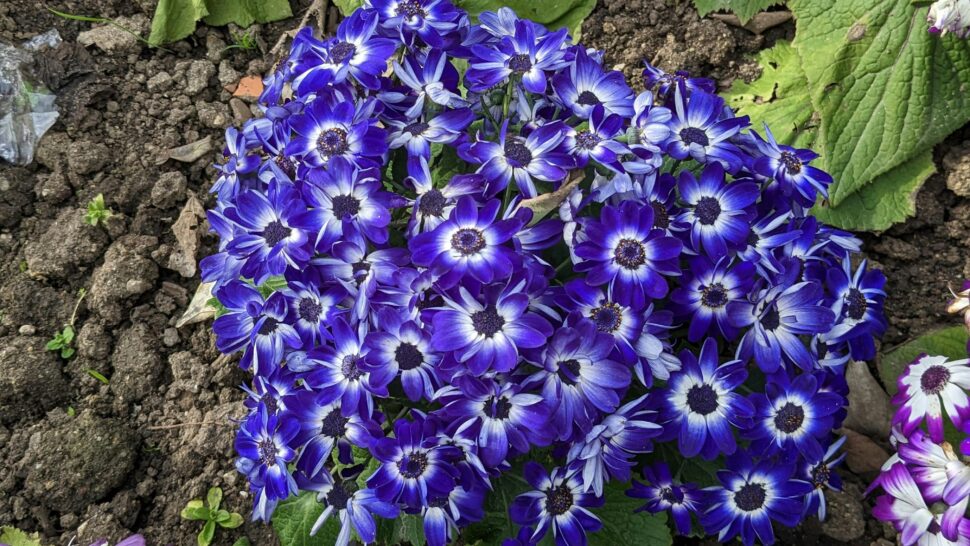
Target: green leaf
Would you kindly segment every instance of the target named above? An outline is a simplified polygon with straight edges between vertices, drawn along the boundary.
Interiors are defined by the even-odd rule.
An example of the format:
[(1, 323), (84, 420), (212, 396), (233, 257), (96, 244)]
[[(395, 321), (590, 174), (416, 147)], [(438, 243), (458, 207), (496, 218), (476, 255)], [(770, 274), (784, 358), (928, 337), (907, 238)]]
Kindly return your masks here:
[(49, 340), (45, 346), (46, 350), (52, 351), (61, 349), (63, 346), (63, 340), (59, 333), (53, 339)]
[(223, 491), (218, 487), (211, 487), (207, 493), (207, 504), (210, 510), (214, 511), (218, 510), (222, 500), (223, 496)]
[(68, 344), (74, 339), (75, 333), (73, 327), (69, 325), (66, 325), (63, 330), (61, 335), (65, 343)]
[(542, 24), (553, 30), (561, 28), (568, 28), (575, 42), (580, 36), (582, 23), (595, 7), (595, 0), (459, 0), (452, 2), (457, 6), (466, 10), (473, 19), (477, 21), (477, 15), (484, 11), (496, 11), (502, 7), (508, 7), (514, 10), (519, 17), (529, 19)]
[(843, 229), (853, 231), (883, 231), (915, 214), (915, 201), (917, 192), (922, 185), (935, 171), (931, 149), (879, 176), (861, 191), (852, 194), (837, 206), (824, 206), (817, 204), (810, 212), (824, 223)]
[(500, 544), (504, 538), (513, 537), (517, 531), (509, 517), (508, 509), (515, 497), (531, 488), (528, 484), (521, 479), (521, 466), (517, 466), (497, 479), (492, 480), (493, 490), (488, 493), (485, 502), (485, 515), (482, 521), (471, 524), (463, 532), (463, 537), (466, 543), (472, 544), (478, 541), (488, 545)]
[(9, 526), (2, 526), (0, 529), (0, 543), (11, 546), (42, 546), (37, 533), (30, 535), (16, 528)]
[(151, 45), (158, 45), (183, 39), (194, 32), (197, 21), (208, 15), (208, 10), (204, 0), (160, 0), (156, 8), (152, 21), (151, 31), (148, 40)]
[(262, 284), (260, 284), (257, 288), (264, 298), (268, 298), (273, 293), (287, 286), (287, 280), (281, 275), (269, 276)]
[(730, 11), (739, 17), (742, 24), (746, 24), (756, 14), (774, 5), (783, 4), (785, 0), (694, 0), (694, 4), (700, 16), (702, 17), (713, 11)]
[(231, 22), (243, 28), (248, 27), (255, 22), (264, 23), (283, 19), (293, 16), (288, 0), (206, 0), (206, 4), (209, 14), (205, 18), (206, 24), (213, 26), (222, 26)]
[(347, 16), (351, 14), (355, 10), (363, 5), (363, 0), (331, 0), (334, 5), (338, 8), (342, 15)]
[(408, 514), (402, 514), (393, 521), (393, 528), (391, 544), (399, 544), (403, 542), (407, 542), (412, 546), (425, 546), (426, 542), (423, 527), (423, 519), (419, 516)]
[(236, 540), (233, 544), (233, 546), (252, 546), (250, 540), (246, 537), (240, 537), (240, 538)]
[(885, 353), (880, 355), (877, 368), (883, 384), (891, 396), (898, 392), (897, 379), (907, 366), (922, 354), (945, 356), (951, 359), (967, 359), (967, 349), (968, 333), (965, 326), (954, 326), (930, 333), (900, 345)]
[(808, 91), (806, 78), (796, 51), (789, 42), (779, 41), (775, 46), (759, 53), (757, 60), (762, 68), (762, 75), (750, 84), (736, 79), (729, 90), (722, 93), (727, 103), (741, 115), (750, 116), (753, 129), (764, 135), (763, 125), (767, 124), (776, 140), (780, 143), (798, 147), (810, 147), (817, 136), (817, 130), (812, 121), (814, 111)]
[(315, 493), (305, 492), (297, 497), (292, 497), (280, 503), (273, 514), (271, 522), (274, 530), (282, 546), (331, 546), (335, 544), (340, 528), (338, 519), (331, 517), (321, 528), (316, 535), (310, 537), (310, 530), (323, 510), (323, 505), (316, 500)]
[(209, 546), (213, 541), (216, 528), (216, 523), (210, 520), (206, 522), (202, 530), (197, 537), (198, 546)]
[(61, 349), (60, 356), (64, 359), (66, 360), (71, 358), (75, 353), (75, 349), (70, 347), (66, 347)]
[(650, 514), (646, 512), (633, 513), (642, 506), (642, 501), (626, 496), (625, 491), (631, 486), (627, 483), (611, 482), (604, 487), (605, 504), (600, 508), (591, 511), (599, 517), (603, 524), (602, 529), (588, 535), (588, 546), (616, 546), (622, 544), (638, 544), (654, 546), (672, 545), (673, 541), (670, 531), (666, 524), (666, 514)]
[(244, 522), (243, 518), (239, 513), (235, 513), (235, 512), (227, 515), (229, 516), (227, 520), (218, 522), (221, 527), (229, 529), (234, 529), (240, 527)]
[(965, 91), (970, 82), (970, 44), (953, 36), (942, 37), (926, 32), (925, 10), (911, 4), (910, 0), (790, 0), (789, 5), (797, 19), (797, 34), (793, 45), (799, 53), (813, 103), (821, 118), (819, 151), (836, 182), (831, 189), (831, 201), (836, 207), (854, 193), (862, 190), (878, 176), (930, 149), (953, 131), (970, 121), (970, 96)]
[(204, 506), (203, 501), (199, 499), (195, 499), (188, 502), (182, 510), (180, 514), (183, 519), (194, 520), (208, 520), (210, 517), (210, 511)]
[(109, 380), (103, 374), (93, 369), (89, 368), (85, 370), (87, 374), (104, 384), (107, 385), (109, 384)]

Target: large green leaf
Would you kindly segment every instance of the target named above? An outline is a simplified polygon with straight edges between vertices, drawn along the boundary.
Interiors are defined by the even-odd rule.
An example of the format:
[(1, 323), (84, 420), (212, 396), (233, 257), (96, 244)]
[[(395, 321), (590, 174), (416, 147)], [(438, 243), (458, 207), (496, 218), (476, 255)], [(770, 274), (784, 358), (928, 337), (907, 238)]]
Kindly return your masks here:
[(37, 533), (30, 535), (16, 528), (8, 526), (0, 527), (0, 543), (11, 546), (42, 546)]
[(930, 149), (888, 171), (878, 176), (861, 191), (851, 194), (836, 206), (828, 206), (816, 205), (811, 212), (822, 222), (843, 229), (854, 231), (883, 231), (915, 214), (915, 201), (917, 192), (925, 180), (936, 171)]
[(623, 544), (659, 546), (670, 545), (673, 541), (670, 531), (666, 524), (666, 514), (633, 513), (644, 504), (642, 500), (629, 497), (624, 493), (630, 484), (611, 482), (604, 489), (605, 504), (600, 508), (592, 510), (603, 523), (602, 529), (588, 535), (588, 546), (615, 546)]
[(790, 0), (789, 4), (798, 22), (794, 45), (800, 56), (814, 106), (821, 115), (820, 151), (835, 181), (831, 193), (832, 204), (837, 206), (882, 174), (924, 152), (970, 120), (970, 99), (965, 90), (970, 81), (970, 44), (953, 36), (940, 37), (926, 32), (926, 8), (913, 5), (910, 0)]
[(760, 53), (757, 59), (762, 68), (761, 76), (749, 84), (737, 79), (723, 95), (729, 105), (741, 115), (750, 116), (753, 129), (764, 135), (763, 125), (767, 124), (778, 142), (799, 147), (811, 147), (817, 135), (817, 129), (812, 122), (814, 111), (808, 91), (806, 78), (796, 51), (789, 42), (779, 41), (775, 46)]
[(205, 19), (206, 23), (213, 26), (222, 26), (231, 22), (245, 28), (256, 22), (262, 23), (275, 21), (291, 17), (292, 13), (288, 0), (205, 0), (209, 13)]
[(945, 356), (951, 359), (967, 359), (967, 346), (968, 336), (967, 329), (963, 326), (955, 326), (936, 331), (907, 342), (881, 355), (878, 361), (878, 370), (880, 378), (890, 395), (894, 395), (897, 391), (897, 379), (909, 363), (913, 362), (920, 354)]
[(694, 0), (694, 4), (700, 16), (704, 16), (711, 12), (724, 10), (733, 12), (740, 19), (742, 24), (744, 24), (758, 13), (774, 5), (783, 4), (785, 0)]
[(157, 6), (152, 20), (151, 31), (148, 39), (149, 43), (156, 46), (165, 43), (176, 41), (188, 36), (195, 30), (196, 22), (209, 14), (206, 4), (204, 0), (160, 0)]
[(487, 545), (500, 544), (504, 538), (514, 537), (517, 531), (510, 519), (508, 513), (508, 508), (516, 496), (531, 488), (515, 472), (520, 472), (521, 467), (517, 466), (499, 478), (492, 480), (493, 489), (487, 494), (485, 502), (485, 516), (482, 521), (472, 524), (463, 531), (463, 536), (467, 544), (479, 542)]
[(508, 7), (514, 10), (519, 17), (529, 19), (542, 24), (553, 30), (560, 28), (568, 28), (574, 39), (579, 40), (582, 23), (595, 7), (595, 0), (457, 0), (453, 4), (465, 10), (474, 18), (483, 11), (495, 11), (502, 7)]
[(342, 15), (347, 16), (363, 4), (363, 0), (331, 0), (341, 13)]
[(272, 517), (272, 526), (282, 546), (333, 546), (336, 542), (340, 527), (337, 518), (331, 516), (315, 536), (310, 536), (310, 531), (317, 519), (323, 511), (323, 505), (316, 500), (315, 493), (305, 492), (297, 497), (292, 497), (280, 503), (277, 507)]

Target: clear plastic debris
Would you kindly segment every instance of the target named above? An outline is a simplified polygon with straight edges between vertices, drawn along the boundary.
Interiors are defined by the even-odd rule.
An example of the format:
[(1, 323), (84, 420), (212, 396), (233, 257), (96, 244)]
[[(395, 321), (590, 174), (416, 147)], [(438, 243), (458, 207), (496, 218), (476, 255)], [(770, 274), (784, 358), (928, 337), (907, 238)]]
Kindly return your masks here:
[(56, 97), (42, 86), (34, 83), (27, 78), (24, 69), (32, 60), (33, 53), (44, 48), (55, 47), (61, 43), (61, 39), (55, 28), (46, 33), (36, 36), (18, 47), (0, 43), (0, 158), (12, 164), (27, 165), (32, 161), (36, 145), (45, 132), (54, 124), (58, 116), (54, 102)]

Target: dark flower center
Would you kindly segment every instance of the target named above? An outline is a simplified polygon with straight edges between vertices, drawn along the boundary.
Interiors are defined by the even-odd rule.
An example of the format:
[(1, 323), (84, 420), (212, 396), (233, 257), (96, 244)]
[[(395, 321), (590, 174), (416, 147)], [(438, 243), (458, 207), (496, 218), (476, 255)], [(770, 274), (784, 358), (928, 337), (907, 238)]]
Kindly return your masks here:
[(408, 342), (401, 342), (395, 350), (395, 359), (400, 370), (410, 370), (418, 367), (424, 362), (424, 356), (417, 346)]
[(481, 231), (474, 228), (462, 228), (455, 232), (451, 239), (452, 248), (457, 251), (463, 256), (469, 256), (477, 253), (483, 249), (486, 245), (486, 241)]
[(578, 132), (576, 138), (577, 144), (581, 149), (590, 150), (594, 149), (602, 140), (598, 135), (589, 131), (585, 130)]
[(614, 252), (614, 260), (623, 267), (630, 270), (635, 270), (645, 263), (646, 259), (644, 246), (641, 242), (631, 239), (621, 239), (617, 245)]
[(397, 14), (406, 18), (421, 17), (426, 17), (426, 13), (423, 8), (419, 0), (405, 0), (397, 4), (396, 11)]
[(305, 320), (312, 323), (317, 322), (322, 311), (322, 306), (316, 299), (305, 297), (300, 300), (298, 308), (298, 313), (301, 319)]
[(404, 477), (413, 479), (421, 476), (424, 472), (428, 465), (428, 458), (426, 454), (422, 452), (413, 452), (401, 459), (398, 463), (399, 471)]
[(352, 273), (356, 284), (360, 286), (366, 279), (370, 272), (371, 264), (365, 261), (357, 262), (351, 265), (352, 269)]
[(687, 127), (680, 131), (679, 135), (683, 142), (688, 145), (693, 144), (698, 144), (702, 146), (709, 146), (709, 139), (705, 131), (702, 129), (691, 127)]
[(344, 129), (338, 128), (331, 128), (322, 132), (318, 138), (317, 143), (318, 150), (325, 156), (331, 156), (340, 155), (344, 153), (348, 150), (347, 133)]
[(705, 306), (711, 308), (719, 308), (724, 306), (728, 300), (726, 291), (722, 284), (718, 283), (714, 283), (701, 289), (701, 303)]
[(765, 313), (760, 321), (763, 328), (770, 331), (774, 330), (780, 326), (780, 315), (776, 306), (772, 305)]
[(546, 490), (546, 502), (545, 511), (552, 515), (557, 516), (568, 512), (573, 505), (574, 499), (571, 489), (567, 485), (563, 484)]
[(267, 317), (263, 322), (258, 331), (258, 335), (271, 335), (276, 331), (279, 321), (271, 317)]
[(334, 216), (340, 219), (350, 216), (351, 217), (355, 216), (360, 211), (360, 201), (352, 195), (339, 195), (332, 198), (332, 208)]
[(660, 498), (665, 501), (672, 504), (681, 504), (683, 501), (683, 496), (679, 490), (675, 491), (672, 487), (665, 487), (659, 490), (659, 494)]
[(620, 326), (623, 316), (621, 308), (618, 304), (612, 302), (608, 302), (594, 309), (590, 313), (590, 317), (600, 332), (612, 333)]
[(274, 220), (268, 224), (263, 230), (262, 235), (268, 246), (272, 247), (289, 237), (292, 229), (284, 225), (278, 220)]
[(449, 497), (436, 497), (429, 499), (428, 504), (429, 508), (443, 508), (449, 505)]
[(805, 416), (803, 408), (788, 401), (776, 414), (774, 420), (775, 427), (781, 431), (790, 434), (798, 430), (803, 424)]
[(355, 54), (356, 48), (354, 44), (347, 42), (339, 42), (330, 49), (330, 54), (332, 61), (336, 64), (340, 64)]
[(343, 358), (341, 366), (341, 371), (347, 379), (353, 381), (358, 379), (365, 373), (359, 369), (358, 364), (360, 359), (360, 355), (348, 355)]
[(950, 378), (950, 371), (946, 367), (939, 365), (933, 365), (924, 372), (920, 379), (921, 387), (925, 394), (930, 395), (935, 395), (941, 392), (948, 382)]
[(865, 295), (859, 290), (853, 287), (845, 297), (846, 308), (846, 312), (849, 317), (855, 320), (860, 320), (865, 316), (867, 309), (867, 303)]
[(422, 122), (415, 122), (406, 126), (403, 130), (413, 136), (420, 136), (423, 132), (429, 128), (429, 124)]
[(502, 330), (505, 323), (504, 318), (498, 314), (496, 307), (489, 305), (482, 310), (474, 313), (471, 316), (473, 327), (477, 332), (485, 337), (490, 338)]
[(581, 105), (594, 106), (601, 103), (600, 99), (598, 98), (596, 94), (589, 90), (585, 90), (580, 93), (577, 98), (577, 103)]
[(652, 201), (650, 204), (654, 212), (654, 226), (661, 229), (667, 229), (669, 226), (669, 214), (665, 205), (658, 201)]
[(533, 65), (530, 56), (527, 54), (518, 54), (509, 58), (508, 63), (509, 69), (517, 73), (524, 73), (530, 71)]
[(284, 173), (292, 178), (296, 173), (294, 162), (290, 158), (285, 155), (277, 155), (274, 159), (276, 164)]
[(701, 415), (707, 415), (715, 411), (719, 406), (717, 393), (710, 385), (706, 384), (692, 386), (688, 391), (687, 396), (687, 404), (690, 410)]
[(789, 173), (794, 174), (800, 173), (802, 169), (802, 163), (795, 154), (789, 151), (783, 151), (780, 155), (779, 159)]
[(260, 398), (260, 400), (264, 405), (267, 411), (271, 414), (277, 413), (278, 409), (278, 403), (277, 399), (273, 396), (267, 393)]
[(558, 362), (559, 371), (559, 375), (562, 381), (568, 385), (575, 385), (578, 381), (580, 377), (581, 364), (576, 358)]
[(277, 455), (278, 451), (274, 439), (269, 438), (258, 441), (257, 445), (260, 461), (267, 466), (275, 466), (277, 461)]
[(715, 223), (722, 211), (720, 204), (716, 198), (707, 196), (700, 199), (695, 207), (695, 214), (701, 224), (707, 225), (711, 225)]
[(439, 189), (432, 189), (420, 196), (418, 204), (418, 209), (421, 214), (437, 217), (443, 216), (443, 209), (447, 201)]
[(532, 161), (532, 153), (526, 145), (514, 139), (508, 139), (504, 147), (504, 151), (507, 161), (511, 163), (513, 167), (524, 167)]
[(747, 239), (747, 243), (749, 246), (756, 247), (759, 245), (761, 239), (759, 234), (753, 229), (749, 233)]
[(349, 422), (349, 418), (343, 417), (341, 410), (338, 408), (333, 410), (324, 417), (321, 426), (321, 434), (327, 436), (334, 438), (339, 438), (343, 436), (346, 430), (345, 428), (347, 423)]
[(748, 483), (734, 494), (734, 501), (738, 508), (744, 511), (749, 512), (757, 510), (763, 507), (766, 496), (765, 488), (762, 484), (754, 483)]
[(812, 469), (812, 482), (815, 488), (818, 489), (824, 487), (830, 478), (830, 469), (826, 464), (820, 463)]
[(342, 484), (335, 484), (326, 497), (326, 501), (327, 505), (332, 507), (336, 510), (342, 510), (346, 508), (352, 495), (347, 489), (345, 485), (341, 483)]
[(503, 420), (508, 418), (512, 407), (511, 403), (507, 398), (501, 397), (497, 398), (493, 396), (488, 398), (487, 398), (483, 404), (483, 412), (488, 416), (494, 419)]

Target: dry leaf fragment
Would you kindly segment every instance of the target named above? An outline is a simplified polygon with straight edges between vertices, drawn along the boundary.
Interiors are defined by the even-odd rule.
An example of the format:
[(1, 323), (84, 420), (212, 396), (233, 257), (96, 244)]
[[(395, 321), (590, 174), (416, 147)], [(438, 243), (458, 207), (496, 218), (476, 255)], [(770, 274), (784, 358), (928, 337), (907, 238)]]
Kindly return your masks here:
[(197, 141), (167, 150), (160, 155), (155, 164), (160, 165), (169, 159), (173, 159), (177, 161), (189, 163), (193, 162), (200, 158), (212, 150), (212, 140), (211, 135)]

